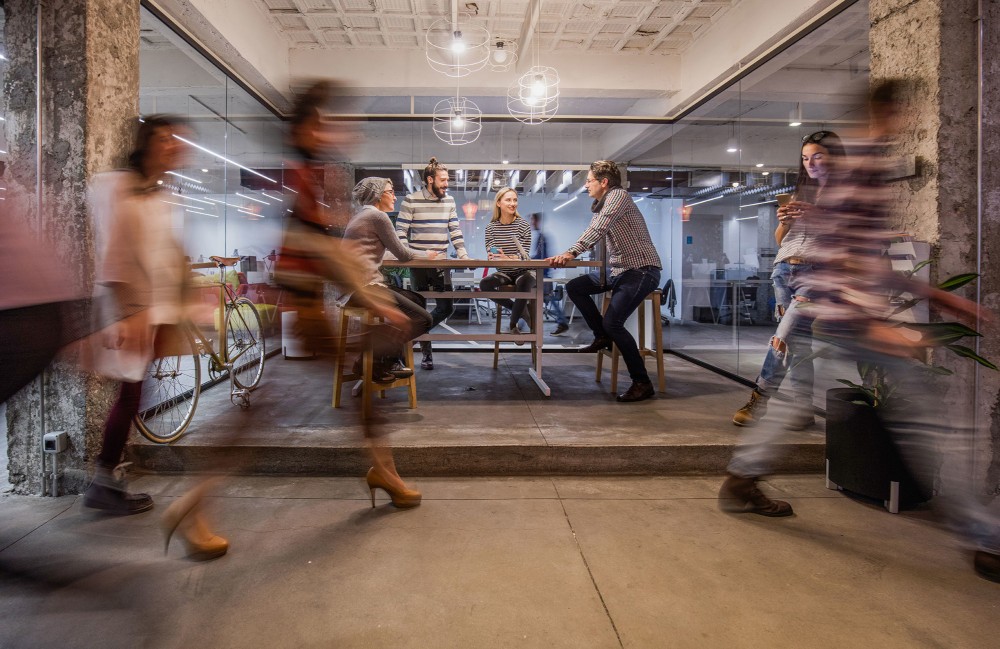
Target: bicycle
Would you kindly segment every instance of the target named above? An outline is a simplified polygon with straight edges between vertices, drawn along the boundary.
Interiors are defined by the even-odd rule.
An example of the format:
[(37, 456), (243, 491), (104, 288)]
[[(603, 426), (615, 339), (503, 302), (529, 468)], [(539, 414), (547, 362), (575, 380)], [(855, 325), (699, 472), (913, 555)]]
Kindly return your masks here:
[(201, 376), (201, 357), (207, 357), (209, 377), (215, 382), (228, 374), (231, 403), (245, 409), (250, 406), (250, 392), (260, 384), (265, 357), (265, 345), (260, 316), (252, 300), (237, 295), (225, 280), (226, 268), (235, 266), (241, 258), (212, 256), (210, 262), (191, 264), (190, 269), (218, 267), (220, 276), (219, 307), (218, 312), (219, 341), (226, 341), (220, 353), (215, 351), (211, 338), (205, 335), (197, 324), (189, 320), (182, 323), (181, 329), (192, 352), (153, 359), (143, 385), (143, 400), (153, 404), (141, 408), (134, 421), (137, 428), (144, 437), (155, 443), (168, 443), (180, 438), (193, 419), (202, 387)]

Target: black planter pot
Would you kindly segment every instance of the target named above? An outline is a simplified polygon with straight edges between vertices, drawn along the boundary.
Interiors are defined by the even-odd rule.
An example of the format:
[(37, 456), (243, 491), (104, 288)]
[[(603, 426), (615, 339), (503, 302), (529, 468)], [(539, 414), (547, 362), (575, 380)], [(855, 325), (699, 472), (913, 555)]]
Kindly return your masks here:
[(866, 404), (852, 403), (865, 400), (863, 394), (854, 388), (835, 388), (827, 391), (826, 410), (826, 448), (827, 486), (832, 489), (841, 489), (882, 501), (890, 512), (897, 513), (901, 507), (910, 507), (928, 500), (903, 463), (891, 438), (879, 419), (877, 410)]

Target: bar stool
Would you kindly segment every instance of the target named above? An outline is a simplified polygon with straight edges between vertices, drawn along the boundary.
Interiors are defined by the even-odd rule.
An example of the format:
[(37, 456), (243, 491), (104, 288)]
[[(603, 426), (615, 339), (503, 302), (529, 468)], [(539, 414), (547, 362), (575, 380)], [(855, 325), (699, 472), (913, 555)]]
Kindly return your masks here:
[[(503, 318), (502, 313), (502, 307), (498, 304), (496, 309), (495, 328), (495, 333), (499, 335), (501, 332)], [(526, 342), (531, 344), (532, 364), (536, 365), (536, 357), (537, 351), (534, 336), (535, 332), (533, 330), (529, 341), (526, 335), (525, 343)], [(498, 362), (500, 346), (500, 341), (494, 341), (493, 364), (493, 370), (498, 369)], [(531, 323), (532, 321), (531, 315), (526, 308), (524, 319)]]
[[(372, 380), (374, 357), (371, 345), (366, 341), (361, 351), (362, 363), (362, 373), (356, 373), (346, 364), (346, 356), (349, 326), (352, 318), (358, 319), (363, 332), (376, 323), (368, 309), (359, 307), (343, 307), (341, 311), (338, 332), (338, 344), (334, 359), (333, 408), (341, 408), (341, 392), (345, 383), (351, 381), (357, 382), (352, 390), (352, 396), (362, 396), (362, 412), (364, 417), (371, 417), (372, 413), (371, 394), (377, 391), (380, 398), (386, 398), (386, 389), (406, 387), (408, 391), (410, 409), (417, 408), (416, 374), (406, 378), (397, 379), (391, 383), (379, 383)], [(413, 367), (413, 345), (407, 342), (404, 346), (404, 359), (408, 367)]]
[[(662, 337), (662, 321), (660, 317), (661, 298), (662, 290), (656, 289), (647, 295), (639, 305), (637, 310), (638, 322), (638, 337), (637, 341), (640, 355), (643, 359), (647, 357), (655, 357), (656, 361), (659, 393), (665, 392), (665, 376)], [(611, 350), (599, 350), (597, 358), (595, 382), (601, 382), (604, 356), (608, 356), (611, 360), (611, 393), (617, 393), (617, 382), (620, 353), (617, 346), (613, 344)], [(649, 302), (653, 325), (654, 345), (653, 349), (645, 347), (646, 311), (645, 306)], [(610, 303), (611, 293), (604, 293), (601, 313), (605, 313)]]

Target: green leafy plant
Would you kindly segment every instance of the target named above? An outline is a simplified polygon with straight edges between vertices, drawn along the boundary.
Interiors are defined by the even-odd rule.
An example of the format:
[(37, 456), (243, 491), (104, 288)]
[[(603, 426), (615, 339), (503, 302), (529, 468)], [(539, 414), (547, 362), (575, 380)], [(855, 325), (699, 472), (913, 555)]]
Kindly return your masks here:
[[(958, 343), (965, 338), (982, 337), (978, 331), (959, 322), (921, 323), (901, 322), (892, 326), (906, 328), (920, 333), (922, 343), (928, 348), (942, 347), (962, 357), (968, 358), (989, 369), (999, 370), (995, 364), (975, 352), (972, 348)], [(877, 363), (858, 361), (857, 365), (860, 383), (844, 379), (836, 379), (841, 383), (857, 390), (864, 398), (853, 402), (881, 408), (892, 396), (895, 390), (884, 366)], [(936, 287), (942, 290), (952, 292), (976, 280), (979, 276), (975, 273), (963, 273), (949, 278)], [(919, 304), (924, 298), (903, 299), (900, 292), (891, 297), (890, 303), (896, 305), (887, 320)], [(928, 363), (925, 358), (928, 370), (941, 375), (953, 374), (946, 368)], [(907, 277), (911, 277), (931, 261), (923, 261), (910, 270), (900, 273)]]

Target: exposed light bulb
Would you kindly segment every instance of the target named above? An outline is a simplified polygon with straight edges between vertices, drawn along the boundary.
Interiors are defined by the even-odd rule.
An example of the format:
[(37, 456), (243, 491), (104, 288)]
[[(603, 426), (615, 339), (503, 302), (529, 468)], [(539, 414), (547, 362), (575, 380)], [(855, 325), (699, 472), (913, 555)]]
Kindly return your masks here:
[(463, 118), (461, 115), (457, 115), (453, 118), (452, 123), (454, 127), (459, 128), (463, 127), (464, 123), (465, 123)]
[(545, 96), (546, 92), (546, 87), (543, 79), (541, 75), (537, 75), (534, 82), (532, 84), (530, 90), (530, 96), (534, 98), (541, 98)]
[(503, 161), (502, 159), (502, 164), (509, 164), (509, 160), (508, 159), (504, 159)]
[(493, 58), (496, 63), (501, 64), (505, 63), (508, 58), (508, 52), (504, 48), (506, 47), (502, 41), (498, 41), (496, 44), (496, 48), (493, 53)]
[(456, 53), (460, 53), (466, 50), (466, 45), (462, 39), (462, 35), (461, 31), (454, 31), (454, 39), (451, 45), (451, 50)]
[(740, 185), (740, 183), (738, 182), (733, 182), (732, 185), (733, 188), (738, 188)]
[(540, 99), (533, 96), (529, 96), (523, 99), (523, 103), (528, 106), (535, 106), (540, 103)]
[(771, 172), (766, 171), (762, 172), (763, 177), (764, 176), (767, 176), (771, 174), (769, 173)]
[(755, 166), (758, 168), (760, 168), (764, 166), (764, 163), (757, 163)]

